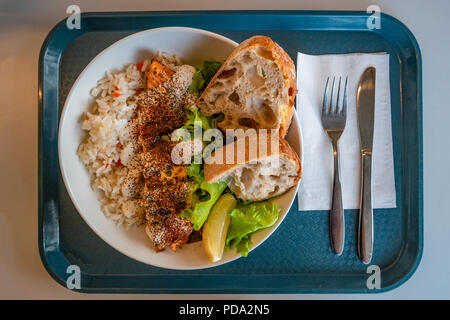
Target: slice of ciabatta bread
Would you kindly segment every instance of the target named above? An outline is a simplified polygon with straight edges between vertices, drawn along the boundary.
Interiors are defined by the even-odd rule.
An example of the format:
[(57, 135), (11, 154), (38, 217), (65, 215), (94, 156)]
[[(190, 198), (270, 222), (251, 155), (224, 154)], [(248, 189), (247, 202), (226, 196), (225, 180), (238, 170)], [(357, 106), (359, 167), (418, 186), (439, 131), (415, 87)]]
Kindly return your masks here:
[(262, 135), (258, 134), (254, 140), (250, 137), (242, 137), (233, 142), (222, 147), (213, 152), (210, 157), (205, 160), (204, 169), (205, 181), (211, 182), (225, 181), (238, 198), (249, 201), (259, 201), (278, 196), (297, 184), (301, 177), (301, 164), (298, 156), (286, 141), (282, 137), (266, 135), (267, 138), (258, 138)]
[(221, 113), (225, 114), (224, 120), (217, 125), (221, 130), (243, 128), (252, 128), (279, 129), (280, 135), (284, 137), (290, 125), (294, 109), (294, 102), (297, 91), (295, 65), (287, 53), (276, 43), (266, 36), (255, 36), (242, 42), (230, 55), (202, 93), (198, 100), (198, 106), (204, 114), (209, 116), (214, 114)]

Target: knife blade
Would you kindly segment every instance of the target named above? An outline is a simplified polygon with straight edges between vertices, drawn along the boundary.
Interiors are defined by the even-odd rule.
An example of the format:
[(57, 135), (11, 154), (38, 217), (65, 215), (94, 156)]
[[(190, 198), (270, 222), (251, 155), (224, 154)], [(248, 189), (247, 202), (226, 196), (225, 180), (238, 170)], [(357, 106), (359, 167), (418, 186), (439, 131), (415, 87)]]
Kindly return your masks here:
[(372, 152), (373, 144), (374, 119), (375, 99), (375, 87), (376, 71), (374, 67), (369, 67), (363, 73), (360, 79), (357, 91), (357, 112), (361, 149), (361, 181), (360, 206), (358, 230), (358, 254), (363, 263), (367, 264), (371, 262), (373, 251), (373, 215), (371, 191)]

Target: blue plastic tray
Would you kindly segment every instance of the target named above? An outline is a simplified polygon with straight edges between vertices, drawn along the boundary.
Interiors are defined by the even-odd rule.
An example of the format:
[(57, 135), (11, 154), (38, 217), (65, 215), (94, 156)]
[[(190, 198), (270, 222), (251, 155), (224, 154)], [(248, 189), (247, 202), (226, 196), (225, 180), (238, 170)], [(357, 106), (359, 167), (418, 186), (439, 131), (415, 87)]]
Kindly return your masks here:
[[(320, 293), (380, 292), (395, 288), (411, 276), (420, 261), (423, 246), (422, 133), (421, 60), (417, 43), (410, 31), (396, 19), (383, 14), (381, 18), (381, 29), (368, 30), (366, 23), (368, 16), (365, 12), (304, 12), (300, 11), (244, 12), (171, 12), (83, 13), (80, 30), (69, 30), (64, 21), (55, 26), (46, 39), (41, 49), (39, 71), (39, 247), (44, 266), (55, 280), (65, 286), (68, 265), (78, 265), (81, 270), (81, 292), (200, 293)], [(205, 29), (221, 34), (239, 42), (253, 35), (263, 34), (271, 37), (283, 47), (295, 61), (297, 51), (312, 54), (385, 51), (390, 54), (390, 78), (393, 138), (397, 209), (376, 210), (374, 217), (375, 233), (373, 263), (381, 268), (381, 289), (369, 290), (366, 285), (369, 274), (356, 255), (357, 211), (349, 210), (345, 212), (346, 230), (345, 250), (339, 258), (330, 249), (328, 233), (328, 211), (298, 212), (296, 203), (278, 230), (249, 256), (219, 267), (198, 271), (175, 271), (153, 267), (134, 261), (116, 251), (95, 235), (78, 214), (67, 193), (60, 174), (57, 152), (57, 136), (59, 116), (67, 94), (80, 72), (100, 51), (121, 38), (135, 32), (162, 26), (185, 26)]]

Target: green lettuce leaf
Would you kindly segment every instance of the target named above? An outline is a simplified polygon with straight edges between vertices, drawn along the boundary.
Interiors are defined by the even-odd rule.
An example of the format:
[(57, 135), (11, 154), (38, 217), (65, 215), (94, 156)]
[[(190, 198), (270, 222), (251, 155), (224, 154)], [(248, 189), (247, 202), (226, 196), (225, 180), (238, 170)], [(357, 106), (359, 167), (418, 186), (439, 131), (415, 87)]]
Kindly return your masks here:
[[(191, 192), (193, 197), (192, 206), (181, 213), (181, 216), (189, 219), (192, 223), (195, 230), (199, 230), (203, 225), (207, 218), (212, 207), (221, 195), (227, 186), (225, 182), (211, 183), (207, 183), (204, 178), (203, 167), (201, 159), (203, 153), (199, 153), (193, 157), (191, 164), (186, 168), (187, 174), (191, 179)], [(177, 130), (184, 129), (188, 130), (190, 134), (190, 139), (194, 139), (196, 130), (202, 130), (204, 132), (209, 129), (217, 127), (217, 123), (222, 115), (209, 117), (202, 115), (198, 108), (191, 107), (186, 121), (182, 128), (173, 131), (172, 136), (178, 141), (183, 140), (183, 135), (177, 133)], [(203, 149), (206, 145), (216, 142), (203, 141)]]
[(238, 243), (235, 245), (236, 249), (236, 251), (242, 255), (242, 256), (247, 257), (250, 250), (250, 248), (252, 244), (250, 237), (250, 235), (247, 235)]
[(194, 192), (194, 204), (193, 208), (188, 209), (182, 212), (181, 216), (189, 219), (193, 225), (194, 230), (198, 230), (202, 227), (208, 216), (212, 207), (221, 195), (228, 185), (224, 182), (210, 183), (205, 182), (203, 171), (200, 164), (192, 163), (187, 169), (187, 174), (195, 181)]
[(269, 203), (266, 201), (261, 202), (247, 203), (241, 203), (229, 213), (232, 218), (229, 227), (226, 240), (226, 247), (230, 248), (235, 247), (238, 252), (245, 257), (247, 256), (250, 249), (251, 243), (250, 235), (255, 231), (273, 226), (278, 219), (279, 211), (275, 203)]
[(200, 95), (200, 94), (206, 86), (205, 78), (204, 77), (203, 72), (203, 68), (197, 68), (197, 69), (193, 76), (192, 82), (188, 89), (189, 89), (189, 92), (194, 93), (198, 95)]
[(196, 68), (196, 72), (194, 73), (192, 82), (189, 88), (189, 91), (198, 95), (204, 90), (210, 81), (214, 76), (220, 68), (222, 64), (221, 62), (213, 61), (204, 61), (202, 66)]
[(182, 125), (181, 129), (185, 129), (189, 131), (191, 135), (191, 139), (193, 139), (195, 130), (200, 128), (200, 126), (204, 133), (204, 131), (211, 128), (211, 119), (201, 114), (198, 108), (194, 107), (187, 108), (188, 111), (187, 120), (183, 126)]
[(207, 85), (217, 72), (220, 68), (222, 65), (222, 63), (221, 62), (213, 61), (204, 61), (203, 65), (204, 69), (203, 73), (205, 78), (206, 85)]
[(210, 122), (211, 128), (217, 129), (218, 127), (218, 123), (222, 121), (224, 118), (224, 114), (222, 113), (218, 113), (220, 114), (216, 114), (210, 117)]
[[(174, 131), (175, 132), (180, 129), (184, 129), (188, 130), (191, 134), (191, 139), (194, 138), (194, 133), (195, 129), (202, 129), (203, 133), (207, 130), (212, 128), (216, 129), (219, 122), (224, 119), (224, 114), (220, 113), (212, 116), (206, 116), (202, 115), (199, 109), (195, 107), (190, 107), (186, 109), (188, 110), (187, 120), (183, 126), (179, 128)], [(182, 140), (182, 137), (179, 138)]]

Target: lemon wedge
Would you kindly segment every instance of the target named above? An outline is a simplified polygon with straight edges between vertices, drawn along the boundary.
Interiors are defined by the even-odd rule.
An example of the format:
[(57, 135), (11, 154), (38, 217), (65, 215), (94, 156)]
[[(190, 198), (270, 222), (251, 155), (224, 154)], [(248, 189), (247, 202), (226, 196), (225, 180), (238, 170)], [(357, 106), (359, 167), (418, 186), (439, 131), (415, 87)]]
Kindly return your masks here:
[(219, 198), (212, 208), (210, 213), (203, 227), (202, 240), (204, 249), (211, 262), (216, 262), (222, 259), (228, 228), (230, 223), (231, 217), (228, 213), (236, 207), (236, 200), (233, 195), (226, 193)]

